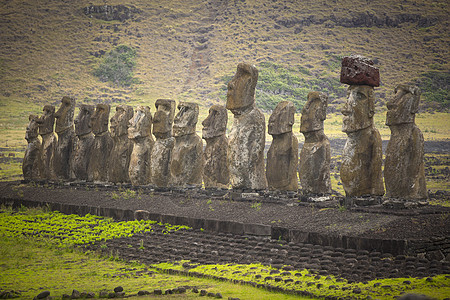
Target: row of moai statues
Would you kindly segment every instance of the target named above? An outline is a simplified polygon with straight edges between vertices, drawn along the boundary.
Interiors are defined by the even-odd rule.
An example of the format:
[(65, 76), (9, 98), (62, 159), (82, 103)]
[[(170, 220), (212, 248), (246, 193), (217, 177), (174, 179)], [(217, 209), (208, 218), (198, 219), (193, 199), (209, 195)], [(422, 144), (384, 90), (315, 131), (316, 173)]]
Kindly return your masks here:
[[(75, 121), (75, 132), (72, 122), (75, 100), (64, 96), (60, 109), (55, 114), (53, 106), (45, 106), (43, 117), (31, 116), (26, 137), (29, 143), (24, 162), (24, 178), (29, 179), (71, 179), (141, 185), (151, 184), (158, 187), (171, 187), (200, 186), (204, 183), (205, 188), (231, 188), (241, 190), (261, 190), (298, 191), (298, 177), (304, 194), (331, 194), (330, 171), (331, 152), (329, 140), (324, 133), (328, 97), (325, 93), (311, 92), (302, 110), (300, 131), (306, 139), (298, 157), (298, 141), (292, 131), (295, 113), (294, 104), (288, 101), (282, 101), (277, 105), (269, 119), (268, 130), (273, 139), (264, 164), (265, 126), (264, 114), (255, 106), (255, 90), (259, 71), (250, 64), (241, 63), (228, 86), (226, 107), (214, 104), (210, 109), (208, 117), (203, 121), (202, 137), (207, 142), (204, 150), (202, 140), (196, 133), (199, 109), (196, 103), (179, 102), (177, 115), (174, 100), (160, 99), (155, 102), (156, 111), (153, 117), (148, 106), (138, 106), (133, 113), (131, 106), (119, 105), (108, 129), (109, 104), (81, 105), (79, 114)], [(374, 107), (374, 86), (379, 86), (379, 73), (370, 60), (359, 56), (352, 56), (343, 58), (340, 82), (349, 84), (346, 103), (343, 110), (343, 131), (349, 136), (344, 149), (341, 167), (341, 180), (347, 196), (383, 195), (382, 160), (381, 137), (373, 123)], [(427, 197), (423, 163), (423, 135), (414, 123), (414, 116), (417, 111), (420, 94), (419, 88), (400, 85), (396, 88), (394, 98), (388, 102), (387, 125), (391, 127), (392, 135), (387, 148), (384, 175), (388, 197), (422, 199)], [(227, 109), (234, 115), (234, 121), (228, 137), (226, 137)], [(57, 140), (53, 131), (54, 117), (56, 121)], [(42, 138), (42, 146), (37, 138), (37, 127)]]

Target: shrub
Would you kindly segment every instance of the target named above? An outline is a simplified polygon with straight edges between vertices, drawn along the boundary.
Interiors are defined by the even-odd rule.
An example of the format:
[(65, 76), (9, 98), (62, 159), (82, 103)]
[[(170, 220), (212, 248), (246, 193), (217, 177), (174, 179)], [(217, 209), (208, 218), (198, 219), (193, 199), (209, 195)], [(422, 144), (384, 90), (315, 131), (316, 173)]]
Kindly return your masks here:
[(135, 66), (136, 50), (128, 46), (124, 45), (120, 45), (107, 53), (98, 67), (94, 72), (95, 76), (99, 77), (99, 79), (105, 82), (110, 81), (117, 85), (128, 86), (133, 82), (133, 69)]

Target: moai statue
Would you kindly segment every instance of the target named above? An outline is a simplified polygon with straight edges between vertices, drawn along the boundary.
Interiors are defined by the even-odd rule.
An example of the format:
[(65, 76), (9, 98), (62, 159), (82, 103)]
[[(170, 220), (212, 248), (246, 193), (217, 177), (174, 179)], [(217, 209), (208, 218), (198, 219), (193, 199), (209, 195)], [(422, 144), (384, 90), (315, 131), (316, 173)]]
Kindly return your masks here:
[(136, 186), (139, 185), (146, 185), (150, 183), (151, 175), (150, 163), (152, 150), (154, 143), (151, 133), (152, 123), (152, 118), (149, 106), (138, 106), (133, 117), (129, 120), (128, 137), (133, 144), (130, 160), (129, 169), (129, 175), (132, 185)]
[(221, 105), (213, 105), (209, 110), (209, 115), (202, 123), (203, 127), (202, 132), (202, 137), (206, 142), (206, 146), (203, 155), (204, 160), (203, 177), (205, 188), (221, 188), (225, 189), (228, 188), (229, 180), (229, 171), (227, 163), (227, 156), (228, 140), (225, 134), (228, 117), (226, 108)]
[(366, 58), (359, 56), (343, 57), (340, 82), (349, 84), (347, 92), (347, 101), (342, 111), (343, 115), (343, 122), (342, 131), (346, 133), (348, 137), (343, 152), (343, 160), (341, 165), (340, 174), (341, 180), (347, 197), (370, 195), (384, 195), (384, 190), (382, 172), (382, 146), (380, 134), (373, 124), (373, 116), (375, 112), (374, 86), (379, 86), (379, 70), (373, 66), (373, 62)]
[(113, 146), (113, 142), (108, 127), (110, 110), (110, 106), (106, 104), (97, 104), (94, 114), (91, 118), (91, 128), (95, 136), (93, 145), (91, 151), (91, 155), (88, 167), (88, 181), (107, 182), (107, 171), (109, 168), (109, 159), (111, 150)]
[(57, 145), (53, 162), (56, 178), (60, 180), (69, 180), (72, 176), (72, 167), (71, 167), (73, 151), (75, 146), (75, 139), (76, 139), (73, 122), (75, 106), (75, 99), (64, 96), (61, 101), (61, 106), (55, 114), (56, 122), (55, 131), (58, 136)]
[(308, 194), (324, 194), (331, 193), (330, 169), (331, 153), (330, 143), (327, 137), (324, 133), (324, 121), (326, 117), (327, 102), (328, 98), (326, 94), (318, 92), (309, 92), (308, 99), (302, 110), (300, 132), (304, 135), (305, 139), (300, 155), (298, 171), (303, 193)]
[(424, 139), (420, 130), (415, 123), (415, 114), (418, 110), (421, 91), (417, 86), (399, 85), (395, 88), (393, 99), (387, 102), (388, 111), (386, 117), (386, 125), (390, 127), (391, 133), (391, 137), (387, 146), (385, 160), (384, 174), (386, 190), (386, 197), (394, 198), (413, 199), (424, 199), (428, 198), (424, 170)]
[(151, 183), (158, 187), (169, 187), (171, 180), (171, 170), (170, 163), (175, 142), (175, 138), (172, 137), (172, 128), (175, 112), (175, 101), (167, 99), (158, 99), (155, 104), (157, 110), (154, 115), (153, 122), (153, 135), (155, 136), (156, 140), (153, 147), (151, 155), (151, 162), (150, 166), (151, 170)]
[(91, 151), (94, 141), (94, 136), (92, 132), (91, 123), (91, 117), (94, 115), (95, 107), (94, 105), (81, 104), (78, 115), (74, 121), (75, 127), (75, 133), (77, 137), (73, 158), (72, 165), (75, 179), (80, 180), (88, 180), (88, 168), (91, 155)]
[(264, 161), (265, 133), (265, 121), (264, 116), (261, 112), (255, 105), (255, 89), (258, 77), (258, 70), (252, 65), (244, 63), (240, 63), (237, 67), (237, 71), (233, 78), (228, 84), (226, 108), (233, 113), (234, 119), (231, 131), (229, 135), (229, 141), (227, 157), (230, 174), (230, 181), (233, 189), (245, 189), (261, 190), (267, 188), (267, 182), (265, 174)]
[(39, 117), (35, 115), (29, 115), (29, 124), (26, 129), (26, 133), (25, 138), (28, 143), (24, 156), (22, 168), (24, 179), (29, 180), (33, 180), (40, 179), (41, 177), (42, 166), (41, 161), (41, 143), (38, 138), (38, 122)]
[(292, 132), (292, 127), (294, 123), (295, 108), (292, 102), (288, 101), (281, 101), (276, 107), (269, 119), (268, 126), (268, 133), (274, 138), (268, 151), (267, 156), (266, 176), (268, 184), (269, 190), (292, 191), (298, 191), (298, 185), (297, 169), (298, 163), (298, 140)]
[(173, 130), (173, 135), (175, 138), (175, 144), (173, 150), (171, 161), (171, 171), (172, 181), (171, 185), (180, 187), (187, 186), (194, 186), (201, 187), (202, 183), (202, 175), (204, 162), (203, 159), (203, 146), (202, 139), (196, 133), (196, 125), (198, 120), (199, 108), (198, 104), (187, 102), (180, 102), (178, 105), (178, 112), (174, 119)]
[(42, 179), (51, 180), (56, 178), (53, 165), (54, 159), (54, 155), (56, 151), (57, 144), (57, 140), (56, 136), (54, 132), (55, 116), (55, 107), (51, 105), (45, 105), (43, 109), (43, 115), (36, 120), (39, 125), (39, 134), (42, 138), (41, 155), (42, 169), (42, 173), (41, 175)]
[(128, 138), (128, 129), (129, 121), (133, 116), (133, 109), (131, 106), (123, 105), (118, 105), (116, 108), (116, 113), (110, 120), (110, 131), (113, 142), (113, 146), (110, 155), (108, 174), (108, 181), (115, 183), (125, 183), (130, 181), (128, 173), (133, 143)]

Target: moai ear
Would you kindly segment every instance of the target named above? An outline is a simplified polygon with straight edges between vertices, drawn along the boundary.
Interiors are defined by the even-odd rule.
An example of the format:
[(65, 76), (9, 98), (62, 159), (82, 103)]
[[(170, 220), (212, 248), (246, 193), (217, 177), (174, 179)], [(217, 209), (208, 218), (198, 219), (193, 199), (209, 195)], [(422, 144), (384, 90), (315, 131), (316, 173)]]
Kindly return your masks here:
[(373, 89), (369, 89), (368, 96), (369, 114), (369, 118), (372, 118), (374, 116), (375, 110), (375, 104), (374, 93)]
[(412, 86), (414, 87), (411, 87), (411, 91), (413, 95), (413, 103), (411, 109), (411, 113), (414, 114), (418, 112), (419, 108), (419, 104), (420, 100), (421, 92), (420, 88), (416, 86)]

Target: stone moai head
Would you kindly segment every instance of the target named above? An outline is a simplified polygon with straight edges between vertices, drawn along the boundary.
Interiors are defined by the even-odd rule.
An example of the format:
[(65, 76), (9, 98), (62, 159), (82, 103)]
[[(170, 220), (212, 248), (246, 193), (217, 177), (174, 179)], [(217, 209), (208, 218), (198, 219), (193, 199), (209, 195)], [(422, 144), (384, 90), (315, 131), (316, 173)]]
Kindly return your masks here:
[(202, 139), (208, 139), (223, 135), (226, 131), (227, 122), (228, 118), (227, 111), (225, 107), (221, 105), (214, 105), (210, 107), (208, 116), (202, 123), (203, 128), (202, 131)]
[(271, 135), (278, 135), (289, 132), (292, 132), (292, 127), (294, 123), (295, 111), (295, 107), (292, 102), (288, 101), (281, 101), (276, 107), (271, 115), (269, 119), (268, 126), (268, 133)]
[(108, 131), (108, 127), (110, 110), (110, 106), (107, 104), (97, 104), (94, 114), (92, 115), (90, 124), (91, 124), (92, 131), (95, 135), (99, 135), (103, 133)]
[(135, 111), (133, 117), (129, 120), (128, 137), (130, 139), (136, 139), (142, 137), (146, 137), (151, 135), (152, 122), (152, 118), (150, 108), (147, 106), (138, 106)]
[(227, 100), (226, 104), (226, 108), (236, 115), (240, 115), (244, 111), (253, 106), (255, 101), (255, 90), (258, 78), (258, 71), (255, 66), (245, 63), (241, 63), (237, 65), (237, 70), (232, 80), (228, 84)]
[(301, 121), (300, 132), (305, 133), (320, 130), (324, 128), (323, 122), (326, 118), (326, 111), (328, 102), (328, 97), (325, 93), (317, 92), (310, 92), (307, 97), (307, 102), (304, 106), (301, 113)]
[(112, 118), (110, 120), (110, 131), (112, 136), (114, 137), (118, 137), (122, 136), (127, 135), (128, 131), (129, 120), (133, 117), (133, 109), (131, 106), (125, 105), (118, 105), (116, 108), (116, 112)]
[(174, 100), (164, 99), (158, 99), (155, 104), (157, 110), (154, 115), (153, 120), (153, 134), (158, 138), (166, 138), (172, 136), (172, 126), (175, 114), (175, 108), (176, 104)]
[(55, 114), (55, 107), (51, 105), (45, 105), (43, 109), (43, 116), (39, 117), (37, 121), (39, 125), (39, 135), (43, 135), (54, 132)]
[(91, 117), (93, 116), (95, 109), (94, 105), (92, 105), (82, 104), (80, 107), (79, 112), (77, 116), (74, 121), (75, 127), (75, 134), (78, 136), (82, 136), (88, 134), (92, 132), (91, 123)]
[(56, 126), (55, 130), (57, 133), (62, 132), (73, 125), (73, 121), (75, 106), (75, 99), (66, 96), (64, 97), (63, 97), (61, 101), (61, 105), (57, 112), (54, 115), (56, 119)]
[(405, 85), (397, 85), (394, 90), (395, 95), (392, 99), (387, 102), (387, 106), (388, 110), (386, 117), (386, 125), (390, 126), (393, 125), (397, 125), (407, 123), (415, 123), (415, 115), (418, 111), (421, 92), (417, 86)]
[(25, 139), (29, 142), (37, 138), (38, 136), (38, 131), (39, 125), (38, 121), (39, 117), (36, 115), (32, 115), (29, 115), (29, 123), (26, 129)]
[(178, 105), (178, 112), (174, 119), (173, 130), (173, 135), (176, 137), (195, 133), (196, 127), (197, 121), (198, 123), (199, 108), (198, 104), (194, 103), (186, 102), (180, 102)]

